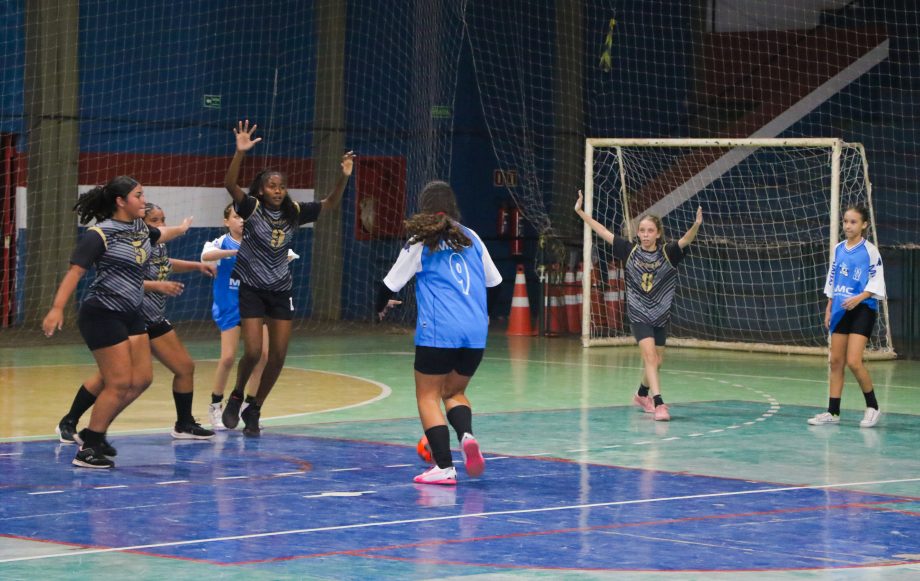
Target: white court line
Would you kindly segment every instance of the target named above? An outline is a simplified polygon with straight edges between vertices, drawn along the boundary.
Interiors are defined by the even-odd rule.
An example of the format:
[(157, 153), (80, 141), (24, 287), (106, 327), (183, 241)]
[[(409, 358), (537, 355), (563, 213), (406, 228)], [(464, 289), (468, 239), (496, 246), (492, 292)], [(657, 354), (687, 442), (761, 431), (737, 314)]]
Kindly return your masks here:
[(57, 494), (65, 492), (62, 490), (55, 490), (51, 491), (43, 491), (26, 493), (29, 495), (40, 495)]
[(95, 490), (107, 490), (111, 489), (128, 488), (128, 486), (126, 485), (109, 485), (107, 486), (99, 486), (92, 488)]
[[(386, 526), (456, 520), (472, 518), (487, 518), (493, 516), (545, 513), (590, 508), (647, 504), (665, 502), (763, 494), (771, 494), (794, 491), (891, 484), (910, 482), (920, 482), (920, 478), (901, 479), (843, 483), (807, 486), (792, 486), (740, 491), (698, 494), (657, 498), (589, 503), (575, 505), (509, 510), (375, 522), (368, 522), (320, 527), (189, 540), (97, 549), (78, 550), (74, 549), (67, 552), (5, 559), (0, 559), (1, 563), (72, 557), (81, 557), (86, 555), (128, 551), (141, 551), (149, 549), (276, 537), (311, 533), (359, 529)], [(841, 493), (858, 493), (859, 491), (842, 490)]]
[(0, 454), (0, 456), (16, 456), (21, 455), (24, 453), (22, 452), (15, 452), (11, 453), (4, 453)]

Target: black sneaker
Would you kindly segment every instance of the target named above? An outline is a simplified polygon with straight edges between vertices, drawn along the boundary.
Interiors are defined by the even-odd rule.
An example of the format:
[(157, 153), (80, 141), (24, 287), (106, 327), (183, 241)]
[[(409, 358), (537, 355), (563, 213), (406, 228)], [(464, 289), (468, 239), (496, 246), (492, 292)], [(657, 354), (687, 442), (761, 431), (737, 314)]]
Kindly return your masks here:
[[(102, 442), (97, 447), (99, 452), (106, 456), (111, 457), (117, 456), (117, 451), (110, 443), (107, 439), (103, 438)], [(83, 441), (79, 432), (73, 433), (73, 440), (78, 446), (83, 447)]]
[(261, 428), (259, 420), (261, 411), (260, 407), (254, 405), (250, 405), (242, 412), (241, 417), (245, 424), (243, 429), (243, 433), (245, 436), (256, 437), (260, 436)]
[(186, 422), (177, 422), (172, 433), (172, 437), (176, 439), (186, 439), (201, 440), (210, 439), (215, 436), (215, 432), (204, 428), (200, 424), (193, 420)]
[(77, 431), (76, 426), (77, 422), (65, 416), (54, 429), (59, 437), (59, 441), (63, 443), (74, 443), (75, 441), (74, 437)]
[(243, 401), (242, 397), (232, 392), (224, 408), (222, 415), (222, 422), (227, 429), (234, 429), (238, 425), (240, 417), (240, 411)]
[(104, 456), (113, 457), (117, 456), (117, 450), (112, 446), (108, 440), (103, 439), (102, 443), (98, 446), (99, 450)]
[(108, 469), (114, 467), (114, 462), (104, 454), (101, 450), (88, 447), (81, 447), (72, 462), (73, 465), (80, 467), (98, 469)]

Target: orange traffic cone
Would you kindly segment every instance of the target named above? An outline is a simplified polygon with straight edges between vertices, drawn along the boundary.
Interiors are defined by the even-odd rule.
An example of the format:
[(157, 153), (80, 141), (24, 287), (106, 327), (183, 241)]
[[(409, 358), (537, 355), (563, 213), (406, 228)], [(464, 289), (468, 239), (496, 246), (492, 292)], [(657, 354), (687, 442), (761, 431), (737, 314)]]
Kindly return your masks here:
[(604, 299), (604, 294), (601, 288), (601, 274), (599, 268), (599, 264), (595, 262), (591, 271), (590, 318), (592, 328), (604, 328), (608, 327), (608, 321)]
[(508, 328), (506, 334), (510, 336), (532, 336), (536, 334), (533, 330), (531, 323), (531, 315), (527, 291), (523, 265), (518, 265), (516, 275)]
[(567, 269), (564, 279), (565, 295), (564, 299), (568, 332), (574, 334), (580, 334), (581, 330), (581, 315), (578, 303), (577, 293), (580, 293), (580, 289), (576, 288), (575, 278), (575, 274), (571, 269)]
[(544, 314), (546, 327), (544, 331), (546, 337), (556, 337), (566, 332), (566, 328), (564, 296), (564, 289), (559, 270), (559, 265), (552, 264), (548, 275), (545, 297), (545, 309)]
[(605, 293), (605, 297), (608, 325), (610, 329), (619, 330), (623, 330), (623, 309), (625, 296), (623, 274), (614, 261), (608, 262), (608, 285)]

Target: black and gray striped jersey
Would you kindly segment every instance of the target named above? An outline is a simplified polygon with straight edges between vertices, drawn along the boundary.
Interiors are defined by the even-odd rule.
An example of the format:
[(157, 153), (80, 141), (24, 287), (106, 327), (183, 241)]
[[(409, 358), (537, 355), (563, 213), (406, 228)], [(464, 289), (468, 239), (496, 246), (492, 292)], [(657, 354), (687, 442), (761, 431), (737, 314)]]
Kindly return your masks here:
[(613, 243), (613, 254), (623, 262), (626, 285), (627, 313), (630, 321), (648, 324), (654, 327), (663, 327), (668, 323), (677, 281), (677, 266), (686, 254), (686, 249), (682, 250), (677, 242), (670, 242), (663, 246), (659, 244), (653, 252), (643, 250), (640, 244), (630, 242), (620, 237), (615, 237)]
[[(243, 201), (235, 205), (235, 211), (245, 220), (242, 240), (232, 277), (251, 287), (274, 291), (287, 291), (293, 287), (288, 258), (288, 251), (298, 228), (283, 218), (281, 210), (272, 210), (267, 208), (254, 197), (247, 195)], [(321, 209), (321, 202), (295, 202), (298, 212), (298, 226), (317, 220)]]
[[(161, 244), (152, 245), (150, 256), (145, 266), (144, 281), (166, 281), (172, 271), (166, 244)], [(165, 319), (165, 310), (167, 295), (158, 292), (146, 291), (144, 293), (141, 311), (147, 325), (159, 323)]]
[(72, 253), (70, 263), (86, 269), (95, 266), (95, 276), (82, 302), (119, 312), (135, 312), (142, 306), (144, 270), (151, 251), (151, 244), (159, 239), (160, 231), (156, 228), (150, 228), (140, 219), (129, 222), (107, 219), (89, 228), (80, 240)]

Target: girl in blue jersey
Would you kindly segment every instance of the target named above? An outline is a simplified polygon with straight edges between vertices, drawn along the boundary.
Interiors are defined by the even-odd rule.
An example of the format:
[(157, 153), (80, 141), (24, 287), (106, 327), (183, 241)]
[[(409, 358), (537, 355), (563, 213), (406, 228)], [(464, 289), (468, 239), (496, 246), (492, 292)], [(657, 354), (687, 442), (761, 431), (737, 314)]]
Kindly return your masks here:
[(81, 224), (96, 222), (80, 239), (70, 259), (71, 264), (57, 291), (51, 308), (42, 323), (43, 332), (50, 337), (63, 326), (63, 310), (85, 272), (94, 266), (96, 274), (85, 295), (78, 314), (78, 327), (98, 366), (104, 381), (104, 387), (95, 402), (88, 426), (79, 433), (80, 447), (73, 461), (76, 466), (91, 468), (111, 468), (115, 463), (104, 454), (105, 435), (111, 422), (151, 384), (152, 364), (149, 340), (141, 311), (145, 265), (151, 251), (151, 243), (165, 242), (187, 231), (191, 222), (189, 217), (178, 227), (150, 228), (143, 221), (146, 202), (141, 184), (128, 176), (120, 176), (81, 195), (74, 207)]
[(627, 314), (644, 363), (644, 368), (638, 391), (632, 401), (645, 412), (653, 414), (656, 421), (670, 421), (671, 416), (661, 394), (659, 369), (663, 361), (671, 306), (676, 289), (677, 267), (687, 253), (687, 248), (695, 239), (703, 220), (702, 208), (698, 207), (694, 223), (679, 240), (665, 243), (663, 226), (659, 217), (647, 214), (639, 218), (637, 229), (638, 243), (634, 243), (621, 236), (616, 236), (582, 209), (583, 195), (579, 190), (574, 210), (589, 227), (612, 246), (613, 254), (623, 262), (626, 282)]
[[(415, 276), (418, 312), (416, 329), (415, 378), (417, 404), (420, 417), (435, 465), (413, 479), (416, 483), (456, 485), (456, 472), (451, 456), (448, 422), (455, 430), (461, 446), (467, 473), (475, 478), (484, 471), (484, 460), (472, 431), (471, 404), (464, 392), (483, 357), (488, 329), (486, 288), (496, 288), (502, 280), (485, 246), (475, 232), (459, 223), (460, 216), (454, 192), (445, 181), (432, 181), (421, 192), (419, 212), (405, 223), (410, 239), (380, 286), (376, 306), (379, 317), (383, 318), (388, 310), (398, 304), (392, 297)], [(442, 402), (446, 411), (446, 420), (441, 408)]]
[(863, 362), (864, 350), (876, 324), (880, 300), (885, 300), (886, 294), (882, 259), (876, 247), (863, 237), (869, 225), (869, 210), (860, 206), (849, 206), (845, 212), (842, 221), (845, 239), (835, 247), (833, 259), (828, 272), (824, 292), (828, 298), (825, 315), (825, 326), (831, 334), (830, 346), (829, 401), (827, 410), (807, 420), (810, 425), (835, 424), (839, 422), (841, 397), (844, 381), (845, 365), (853, 373), (864, 395), (866, 410), (859, 426), (867, 428), (875, 426), (881, 415), (870, 375)]
[[(213, 241), (205, 243), (201, 256), (201, 261), (217, 263), (217, 272), (213, 285), (212, 316), (221, 333), (221, 351), (216, 370), (209, 409), (209, 415), (212, 427), (215, 431), (225, 429), (222, 420), (222, 403), (224, 391), (237, 354), (240, 335), (239, 281), (231, 276), (236, 263), (236, 256), (243, 238), (243, 219), (235, 212), (231, 203), (224, 210), (224, 224), (228, 232)], [(243, 405), (252, 404), (267, 358), (268, 345), (267, 326), (263, 325), (262, 356), (253, 369), (246, 387), (246, 400)]]

